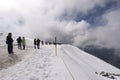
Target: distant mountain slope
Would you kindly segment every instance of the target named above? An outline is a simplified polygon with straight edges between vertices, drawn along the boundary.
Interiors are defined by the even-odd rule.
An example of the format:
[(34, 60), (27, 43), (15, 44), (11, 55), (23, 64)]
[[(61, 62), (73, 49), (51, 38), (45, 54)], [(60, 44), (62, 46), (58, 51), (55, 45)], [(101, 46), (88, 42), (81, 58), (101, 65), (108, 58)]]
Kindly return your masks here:
[[(120, 64), (119, 63), (120, 63), (120, 56), (118, 55), (120, 53), (120, 51), (116, 52), (116, 50), (115, 49), (100, 48), (96, 46), (87, 46), (84, 48), (81, 49), (105, 61), (105, 62), (109, 63), (119, 68), (120, 69)], [(118, 53), (118, 54), (117, 53)]]

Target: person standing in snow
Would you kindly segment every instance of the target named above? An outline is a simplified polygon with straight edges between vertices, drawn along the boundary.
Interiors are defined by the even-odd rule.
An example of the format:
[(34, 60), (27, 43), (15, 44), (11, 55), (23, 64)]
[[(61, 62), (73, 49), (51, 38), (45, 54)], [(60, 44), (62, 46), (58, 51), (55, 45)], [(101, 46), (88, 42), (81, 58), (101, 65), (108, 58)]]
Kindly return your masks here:
[(36, 41), (36, 37), (34, 40), (34, 48), (36, 49), (37, 42)]
[(13, 53), (13, 44), (12, 33), (8, 33), (8, 36), (6, 38), (6, 43), (8, 47), (8, 53), (11, 54)]
[(37, 42), (37, 48), (40, 49), (40, 41), (38, 37)]
[(21, 49), (21, 44), (22, 40), (20, 36), (19, 37), (18, 39), (17, 37), (18, 49)]
[(44, 45), (44, 41), (41, 41), (41, 45)]
[(26, 43), (25, 37), (22, 38), (22, 43), (23, 49), (25, 49)]

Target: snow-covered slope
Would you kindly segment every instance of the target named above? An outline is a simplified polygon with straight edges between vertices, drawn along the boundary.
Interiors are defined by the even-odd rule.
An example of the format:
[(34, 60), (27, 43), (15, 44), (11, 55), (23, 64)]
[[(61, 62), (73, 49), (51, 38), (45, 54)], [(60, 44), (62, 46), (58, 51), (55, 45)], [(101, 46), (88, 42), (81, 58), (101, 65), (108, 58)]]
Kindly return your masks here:
[[(68, 45), (64, 45), (60, 47), (60, 52), (59, 52), (60, 54), (59, 55), (63, 58), (65, 62), (68, 66), (75, 79), (76, 80), (103, 80), (106, 79), (104, 80), (108, 79), (99, 75), (100, 72), (102, 76), (102, 71), (103, 73), (105, 72), (109, 73), (120, 74), (120, 70), (105, 62), (85, 52), (81, 50), (76, 47)], [(109, 78), (108, 80), (110, 80)]]
[[(17, 60), (13, 58), (16, 54), (16, 56), (21, 60), (9, 67), (5, 68), (3, 68), (0, 72), (0, 80), (114, 80), (110, 78), (113, 77), (111, 78), (115, 78), (115, 80), (120, 80), (120, 75), (119, 77), (120, 71), (120, 70), (105, 62), (85, 52), (81, 50), (76, 47), (69, 45), (59, 45), (57, 50), (58, 52), (57, 56), (55, 56), (55, 49), (54, 45), (45, 45), (40, 47), (42, 48), (38, 50), (39, 49), (27, 48), (25, 51), (17, 50), (17, 48), (14, 49), (15, 51), (15, 55), (14, 55), (8, 56), (13, 60)], [(26, 54), (27, 52), (27, 56), (23, 58), (22, 58), (23, 56), (19, 58), (20, 55)], [(106, 72), (108, 72), (108, 76), (102, 76), (103, 74), (106, 75), (105, 71)], [(0, 52), (0, 53), (5, 52), (4, 50)]]

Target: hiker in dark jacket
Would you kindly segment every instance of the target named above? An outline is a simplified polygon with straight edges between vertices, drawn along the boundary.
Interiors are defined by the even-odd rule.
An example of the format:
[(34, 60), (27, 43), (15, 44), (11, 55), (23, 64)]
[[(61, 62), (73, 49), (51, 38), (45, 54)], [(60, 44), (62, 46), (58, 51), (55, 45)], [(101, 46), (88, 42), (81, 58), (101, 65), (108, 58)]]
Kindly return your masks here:
[(36, 49), (37, 42), (36, 41), (36, 37), (34, 40), (34, 48)]
[(8, 33), (8, 36), (6, 38), (6, 43), (8, 47), (8, 53), (11, 54), (13, 53), (13, 44), (12, 33)]
[(37, 42), (37, 48), (40, 49), (40, 41), (38, 37)]
[(22, 40), (20, 36), (19, 37), (18, 39), (17, 37), (18, 49), (22, 49), (21, 46), (21, 44)]

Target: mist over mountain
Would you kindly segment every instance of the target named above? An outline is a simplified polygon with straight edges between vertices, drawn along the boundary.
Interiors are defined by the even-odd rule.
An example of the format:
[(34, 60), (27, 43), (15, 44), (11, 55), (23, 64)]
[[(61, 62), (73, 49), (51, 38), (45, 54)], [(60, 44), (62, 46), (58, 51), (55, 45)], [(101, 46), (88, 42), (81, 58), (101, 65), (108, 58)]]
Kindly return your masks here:
[(89, 53), (90, 54), (91, 54), (101, 59), (114, 66), (120, 69), (120, 63), (119, 65), (120, 61), (120, 56), (118, 55), (119, 51), (118, 51), (116, 55), (116, 52), (117, 50), (110, 48), (112, 49), (97, 47), (99, 46), (90, 45), (83, 48), (79, 48)]

